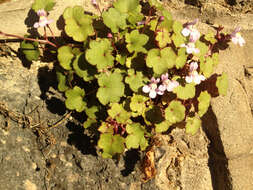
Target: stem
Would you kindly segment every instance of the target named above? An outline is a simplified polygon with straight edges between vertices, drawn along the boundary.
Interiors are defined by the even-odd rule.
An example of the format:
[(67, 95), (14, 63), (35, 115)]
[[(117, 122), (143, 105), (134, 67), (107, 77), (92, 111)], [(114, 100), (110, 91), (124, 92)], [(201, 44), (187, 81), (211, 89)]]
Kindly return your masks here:
[(47, 26), (49, 29), (52, 35), (53, 39), (55, 39), (55, 36), (52, 30), (51, 31), (51, 27), (48, 25)]
[(29, 41), (40, 42), (38, 43), (48, 44), (56, 48), (58, 48), (56, 47), (58, 46), (53, 43), (47, 40), (43, 40), (30, 38), (26, 38), (18, 35), (16, 35), (5, 33), (1, 31), (0, 30), (0, 35), (2, 35), (8, 37), (12, 37), (25, 40)]

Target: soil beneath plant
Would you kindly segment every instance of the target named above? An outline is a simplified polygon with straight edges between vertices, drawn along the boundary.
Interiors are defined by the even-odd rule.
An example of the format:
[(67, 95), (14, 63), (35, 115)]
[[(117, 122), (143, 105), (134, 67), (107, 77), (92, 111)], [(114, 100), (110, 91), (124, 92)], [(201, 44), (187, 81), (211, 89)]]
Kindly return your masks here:
[[(160, 144), (155, 149), (156, 176), (144, 184), (141, 162), (145, 155), (134, 150), (126, 152), (121, 156), (115, 159), (104, 159), (100, 156), (96, 146), (97, 142), (97, 136), (82, 127), (83, 115), (70, 115), (64, 104), (64, 97), (58, 92), (53, 64), (50, 59), (30, 63), (25, 61), (18, 51), (18, 44), (0, 42), (0, 178), (0, 190), (102, 190), (153, 190), (188, 189), (199, 190), (212, 189), (216, 190), (231, 189), (239, 189), (231, 180), (230, 171), (227, 166), (230, 158), (224, 151), (224, 143), (219, 131), (219, 125), (215, 114), (211, 107), (202, 120), (204, 128), (194, 137), (185, 134), (183, 129), (178, 128), (170, 130), (166, 137), (159, 137)], [(200, 18), (201, 22), (210, 25), (224, 22), (218, 18), (229, 18), (233, 20), (253, 14), (253, 0), (226, 0), (210, 1), (198, 0), (191, 1), (175, 0), (164, 1), (164, 5), (179, 19), (186, 20)], [(246, 87), (253, 84), (253, 59), (248, 52), (249, 59), (245, 65)], [(248, 93), (248, 101), (253, 111), (253, 88)], [(247, 35), (247, 40), (253, 42), (253, 36)], [(243, 175), (244, 170), (239, 170), (238, 176)], [(248, 24), (250, 29), (253, 24), (252, 20)], [(241, 180), (242, 186), (247, 182)], [(253, 163), (253, 158), (247, 162)], [(225, 27), (231, 24), (224, 23)], [(219, 151), (214, 150), (216, 146)], [(217, 158), (220, 158), (218, 163)]]

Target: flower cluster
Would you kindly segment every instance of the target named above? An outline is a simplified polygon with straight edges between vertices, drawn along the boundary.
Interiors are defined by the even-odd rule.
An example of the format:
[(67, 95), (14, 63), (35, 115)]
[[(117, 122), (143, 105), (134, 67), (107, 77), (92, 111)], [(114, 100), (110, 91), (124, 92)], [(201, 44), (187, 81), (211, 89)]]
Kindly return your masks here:
[(198, 63), (196, 62), (191, 62), (190, 65), (189, 71), (189, 75), (185, 77), (185, 81), (188, 83), (194, 82), (195, 84), (199, 84), (206, 79), (203, 75), (198, 74), (197, 70), (198, 66)]
[(53, 22), (53, 21), (51, 18), (50, 21), (47, 17), (47, 12), (44, 10), (42, 9), (37, 11), (37, 15), (39, 16), (39, 22), (37, 22), (34, 24), (34, 28), (44, 27)]
[(198, 21), (198, 19), (196, 19), (192, 22), (187, 22), (184, 26), (183, 30), (181, 32), (183, 36), (188, 37), (189, 37), (189, 43), (187, 44), (182, 44), (181, 47), (185, 47), (186, 49), (187, 54), (191, 54), (193, 53), (197, 54), (199, 53), (199, 49), (197, 48), (195, 48), (195, 43), (200, 37), (200, 33), (197, 29), (196, 30), (194, 26)]
[[(161, 82), (160, 82), (160, 78), (156, 79), (153, 77), (152, 77), (150, 82), (148, 85), (142, 86), (144, 87), (142, 89), (144, 93), (149, 93), (149, 97), (151, 98), (155, 98), (157, 95), (163, 95), (167, 89), (168, 92), (172, 92), (175, 87), (179, 86), (179, 83), (177, 81), (168, 79), (168, 73), (161, 75)], [(160, 83), (160, 84), (158, 87), (158, 83)]]

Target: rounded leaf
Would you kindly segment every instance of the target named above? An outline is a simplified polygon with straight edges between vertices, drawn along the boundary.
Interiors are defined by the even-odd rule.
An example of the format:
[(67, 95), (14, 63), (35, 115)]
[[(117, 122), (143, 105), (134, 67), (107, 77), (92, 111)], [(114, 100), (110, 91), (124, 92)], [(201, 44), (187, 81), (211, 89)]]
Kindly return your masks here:
[(58, 50), (57, 49), (58, 53), (57, 57), (60, 64), (63, 68), (67, 70), (71, 70), (72, 68), (71, 64), (72, 62), (73, 57), (74, 59), (74, 54), (72, 52), (72, 48), (68, 46), (61, 46)]
[(147, 51), (143, 46), (147, 43), (149, 38), (148, 36), (144, 34), (140, 34), (138, 30), (134, 30), (129, 34), (128, 32), (126, 35), (126, 42), (128, 43), (127, 46), (128, 51), (131, 53), (135, 51), (136, 52), (141, 52), (146, 53)]
[(206, 91), (202, 92), (201, 92), (198, 98), (198, 113), (199, 117), (202, 117), (207, 111), (210, 104), (211, 99), (211, 95)]
[(20, 47), (21, 47), (21, 51), (24, 53), (25, 57), (28, 61), (33, 61), (34, 59), (34, 61), (38, 60), (40, 53), (38, 47), (38, 42), (29, 42), (24, 40), (23, 42), (22, 40)]
[(155, 124), (155, 129), (156, 133), (159, 133), (166, 132), (172, 124), (168, 121), (166, 120), (158, 124)]
[(35, 0), (33, 4), (32, 5), (32, 9), (36, 12), (39, 10), (43, 9), (44, 10), (48, 12), (48, 11), (52, 10), (55, 4), (54, 0)]
[(193, 135), (195, 135), (198, 131), (201, 126), (201, 120), (199, 118), (193, 117), (194, 118), (188, 117), (186, 120), (186, 133)]
[(83, 78), (84, 81), (88, 81), (87, 82), (92, 80), (96, 78), (94, 77), (97, 72), (97, 70), (95, 66), (93, 66), (86, 61), (85, 56), (82, 52), (82, 54), (77, 55), (73, 63), (73, 67), (76, 73), (79, 77)]
[(65, 21), (65, 31), (68, 36), (72, 37), (75, 41), (82, 42), (86, 40), (88, 36), (93, 35), (94, 33), (93, 27), (92, 24), (92, 18), (90, 15), (84, 14), (84, 9), (80, 6), (76, 6), (72, 7), (67, 7), (64, 12), (63, 15), (63, 17)]
[(184, 84), (186, 85), (184, 87), (180, 85), (173, 89), (173, 92), (176, 93), (177, 97), (183, 100), (186, 100), (194, 97), (195, 95), (195, 85), (192, 83), (188, 84)]
[(66, 107), (71, 110), (76, 110), (77, 112), (81, 112), (85, 109), (86, 105), (86, 104), (83, 100), (83, 98), (85, 94), (84, 90), (77, 86), (76, 86), (72, 89), (68, 89), (70, 90), (65, 91), (65, 95), (67, 98), (65, 102)]
[(224, 97), (227, 93), (228, 85), (228, 78), (227, 74), (223, 72), (221, 76), (217, 77), (216, 85), (218, 89), (219, 94), (223, 95)]
[(186, 110), (184, 106), (181, 102), (174, 100), (173, 100), (165, 110), (165, 116), (166, 120), (173, 124), (179, 122), (183, 121), (185, 117), (185, 110)]
[(105, 69), (108, 67), (112, 67), (114, 63), (114, 56), (112, 56), (113, 47), (111, 46), (111, 42), (107, 39), (102, 39), (98, 41), (91, 41), (89, 46), (91, 47), (86, 51), (86, 52), (85, 56), (88, 62), (92, 65), (96, 65), (97, 69)]
[(113, 33), (117, 33), (119, 30), (120, 29), (125, 29), (127, 26), (126, 22), (127, 14), (123, 14), (118, 11), (118, 10), (114, 8), (110, 8), (108, 11), (104, 11), (102, 14), (102, 17), (105, 25), (109, 28), (110, 28)]
[(115, 72), (113, 73), (108, 73), (110, 74), (104, 73), (103, 73), (99, 76), (98, 77), (98, 83), (100, 87), (97, 92), (97, 97), (102, 104), (105, 105), (109, 103), (109, 102), (113, 103), (114, 102), (118, 102), (123, 95), (124, 95), (124, 91), (125, 87), (122, 81), (123, 76), (119, 73)]

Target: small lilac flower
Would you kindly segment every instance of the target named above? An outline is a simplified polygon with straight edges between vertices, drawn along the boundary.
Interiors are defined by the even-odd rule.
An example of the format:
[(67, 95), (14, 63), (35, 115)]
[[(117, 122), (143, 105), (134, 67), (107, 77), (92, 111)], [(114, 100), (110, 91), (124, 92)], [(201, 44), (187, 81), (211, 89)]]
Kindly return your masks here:
[(96, 7), (97, 5), (98, 7), (98, 4), (96, 0), (91, 0), (92, 5)]
[(159, 19), (159, 21), (163, 21), (165, 19), (164, 16), (161, 16)]
[(189, 22), (185, 24), (184, 23), (184, 27), (182, 31), (181, 30), (182, 35), (186, 37), (189, 36), (189, 41), (194, 43), (195, 42), (200, 38), (200, 33), (196, 28), (195, 30), (194, 26), (198, 21), (198, 19), (196, 19), (192, 22)]
[(185, 47), (186, 49), (187, 54), (192, 54), (193, 53), (198, 54), (200, 52), (198, 48), (195, 48), (195, 44), (191, 42), (187, 44), (182, 44), (181, 47)]
[(108, 38), (112, 38), (114, 36), (110, 33), (108, 33), (107, 36)]
[(143, 21), (141, 21), (137, 22), (137, 24), (138, 26), (146, 24), (145, 23), (144, 19)]
[(237, 27), (231, 34), (230, 36), (233, 43), (236, 44), (240, 44), (238, 45), (243, 46), (245, 44), (245, 40), (244, 39), (241, 35), (240, 32), (241, 28), (239, 27)]
[(37, 11), (37, 15), (39, 16), (39, 22), (36, 22), (34, 25), (35, 28), (44, 27), (53, 22), (53, 21), (52, 19), (48, 20), (47, 16), (47, 12), (44, 10), (42, 9)]
[(148, 85), (143, 86), (142, 91), (145, 93), (149, 93), (149, 97), (151, 98), (155, 98), (157, 94), (161, 95), (164, 93), (160, 92), (160, 91), (157, 87), (157, 85), (160, 81), (159, 77), (158, 79), (156, 79), (153, 77), (152, 76), (151, 81)]
[(197, 71), (198, 66), (197, 62), (192, 62), (190, 65), (190, 69), (189, 76), (186, 76), (185, 79), (187, 83), (195, 82), (193, 83), (198, 84), (199, 84), (206, 79), (203, 75), (199, 75)]
[(177, 81), (173, 81), (168, 79), (168, 73), (164, 74), (161, 76), (162, 83), (159, 87), (159, 89), (162, 93), (163, 92), (166, 90), (169, 92), (172, 92), (175, 87), (179, 86), (179, 83)]

